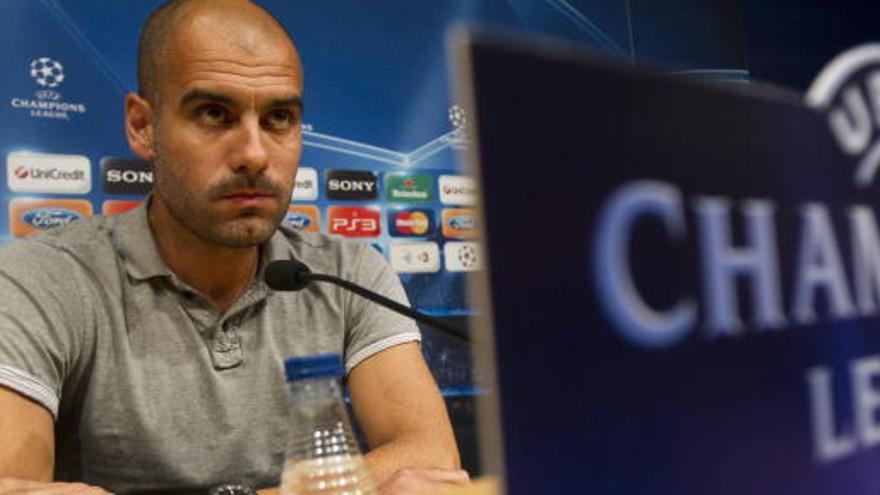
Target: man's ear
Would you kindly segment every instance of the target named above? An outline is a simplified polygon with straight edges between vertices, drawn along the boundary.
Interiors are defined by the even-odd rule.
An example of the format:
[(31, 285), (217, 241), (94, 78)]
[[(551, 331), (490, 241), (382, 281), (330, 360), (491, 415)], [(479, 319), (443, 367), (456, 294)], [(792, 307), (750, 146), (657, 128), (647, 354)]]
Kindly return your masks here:
[(155, 156), (155, 122), (156, 114), (149, 102), (136, 93), (131, 92), (126, 95), (125, 102), (125, 130), (129, 146), (134, 154), (151, 162)]

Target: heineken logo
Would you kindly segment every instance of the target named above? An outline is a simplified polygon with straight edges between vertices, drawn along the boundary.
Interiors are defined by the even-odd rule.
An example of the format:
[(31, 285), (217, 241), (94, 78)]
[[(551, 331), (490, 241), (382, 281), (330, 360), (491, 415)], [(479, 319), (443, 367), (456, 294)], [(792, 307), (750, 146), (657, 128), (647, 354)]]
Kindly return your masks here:
[(425, 174), (389, 174), (386, 178), (385, 190), (387, 191), (386, 195), (388, 200), (408, 202), (415, 201), (423, 202), (432, 200), (434, 195), (432, 176)]

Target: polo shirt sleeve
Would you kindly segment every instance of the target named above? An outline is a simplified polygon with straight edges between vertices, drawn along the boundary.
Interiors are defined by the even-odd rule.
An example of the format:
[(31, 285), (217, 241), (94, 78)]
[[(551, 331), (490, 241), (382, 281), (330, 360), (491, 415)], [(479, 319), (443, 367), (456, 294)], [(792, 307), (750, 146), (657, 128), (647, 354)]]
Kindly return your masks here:
[(13, 390), (44, 406), (57, 419), (62, 386), (82, 346), (83, 298), (83, 287), (76, 282), (75, 264), (57, 249), (35, 242), (19, 241), (0, 250), (0, 354), (0, 385)]
[[(346, 313), (348, 319), (346, 339), (345, 360), (346, 371), (349, 372), (362, 361), (379, 352), (400, 344), (421, 340), (419, 329), (413, 320), (355, 294), (349, 294)], [(393, 271), (388, 263), (375, 249), (364, 243), (360, 247), (354, 263), (351, 281), (403, 304), (409, 306), (408, 298), (398, 276)]]

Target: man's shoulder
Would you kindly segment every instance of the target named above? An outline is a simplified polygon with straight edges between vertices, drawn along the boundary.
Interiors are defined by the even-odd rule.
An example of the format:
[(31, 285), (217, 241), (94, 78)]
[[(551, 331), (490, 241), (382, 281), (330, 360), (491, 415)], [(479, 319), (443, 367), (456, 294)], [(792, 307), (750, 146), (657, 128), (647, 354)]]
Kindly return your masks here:
[(112, 248), (111, 235), (118, 219), (113, 217), (99, 215), (80, 219), (67, 225), (31, 235), (25, 238), (16, 240), (0, 249), (0, 265), (36, 265), (44, 268), (64, 263), (72, 257), (77, 258), (105, 257)]
[[(366, 256), (373, 256), (372, 251), (381, 258), (378, 252), (374, 250), (369, 242), (352, 240), (343, 237), (315, 232), (304, 232), (281, 225), (278, 230), (273, 246), (273, 259), (283, 259), (292, 257), (304, 263), (316, 272), (332, 273), (340, 275)], [(287, 247), (288, 253), (281, 252), (281, 246)]]

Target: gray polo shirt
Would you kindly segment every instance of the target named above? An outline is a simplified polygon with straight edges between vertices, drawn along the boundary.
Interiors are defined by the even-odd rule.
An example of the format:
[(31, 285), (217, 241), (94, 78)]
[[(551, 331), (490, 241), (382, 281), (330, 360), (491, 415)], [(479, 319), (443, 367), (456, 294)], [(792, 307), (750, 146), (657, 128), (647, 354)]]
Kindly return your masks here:
[[(190, 486), (207, 486), (229, 480), (243, 480), (262, 487), (279, 481), (288, 427), (288, 393), (283, 374), (283, 361), (286, 357), (331, 352), (343, 353), (347, 370), (383, 349), (421, 338), (413, 322), (337, 287), (316, 283), (299, 292), (273, 292), (259, 278), (225, 314), (169, 271), (159, 255), (147, 221), (146, 206), (121, 215), (92, 217), (12, 244), (0, 250), (0, 383), (42, 404), (56, 419), (56, 474), (59, 479), (80, 480), (120, 492)], [(297, 232), (281, 227), (262, 248), (260, 276), (267, 261), (295, 257), (315, 271), (340, 276), (405, 303), (406, 297), (398, 278), (372, 246), (320, 235)]]

